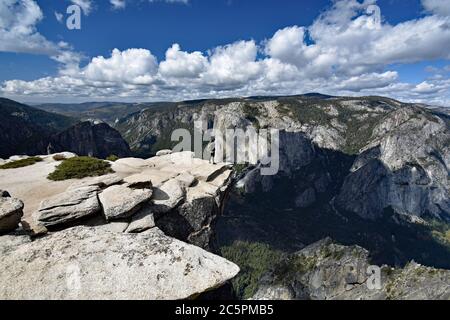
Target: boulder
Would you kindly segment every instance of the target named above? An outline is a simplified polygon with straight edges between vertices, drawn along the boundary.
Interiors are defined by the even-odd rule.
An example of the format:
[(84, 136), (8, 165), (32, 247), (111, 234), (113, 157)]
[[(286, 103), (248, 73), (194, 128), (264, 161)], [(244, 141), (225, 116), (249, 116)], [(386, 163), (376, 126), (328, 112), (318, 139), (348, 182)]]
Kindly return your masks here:
[[(56, 157), (59, 161), (66, 159), (77, 157), (77, 154), (70, 152), (58, 152), (60, 153), (56, 153), (45, 155), (41, 155), (40, 157), (45, 160), (49, 159), (51, 160), (55, 160)], [(60, 159), (62, 160), (59, 160)]]
[(39, 223), (46, 227), (61, 225), (94, 215), (101, 210), (100, 204), (97, 197), (100, 188), (96, 186), (87, 186), (74, 189), (69, 189), (65, 192), (54, 196), (41, 202), (40, 206), (36, 214), (36, 218)]
[(111, 220), (130, 217), (139, 210), (141, 205), (146, 202), (149, 201), (152, 196), (152, 189), (132, 189), (123, 185), (116, 185), (108, 188), (98, 195), (104, 211), (105, 216), (108, 221)]
[(194, 185), (197, 181), (197, 179), (193, 176), (190, 174), (185, 172), (176, 177), (176, 178), (184, 188), (188, 188)]
[(184, 199), (186, 194), (186, 190), (178, 180), (174, 179), (165, 182), (160, 188), (155, 188), (152, 199), (154, 204), (153, 208), (156, 212), (161, 213), (165, 213), (177, 207)]
[(140, 233), (155, 227), (154, 215), (153, 214), (152, 210), (149, 206), (142, 209), (132, 217), (132, 221), (131, 222), (126, 230), (127, 233)]
[(172, 150), (167, 149), (165, 150), (161, 150), (156, 153), (156, 155), (157, 157), (162, 156), (168, 155), (172, 154)]
[(18, 199), (9, 197), (0, 197), (0, 234), (7, 233), (15, 230), (18, 226), (23, 215), (23, 211), (24, 206), (23, 202)]
[[(140, 234), (130, 234), (109, 232), (93, 227), (76, 227), (61, 231), (19, 246), (14, 250), (8, 250), (2, 256), (0, 279), (0, 299), (7, 300), (41, 299), (46, 300), (118, 300), (122, 299), (139, 300), (175, 300), (193, 298), (202, 293), (219, 287), (237, 275), (239, 269), (235, 264), (201, 249), (166, 236), (156, 228)], [(1, 238), (0, 243), (5, 241)]]

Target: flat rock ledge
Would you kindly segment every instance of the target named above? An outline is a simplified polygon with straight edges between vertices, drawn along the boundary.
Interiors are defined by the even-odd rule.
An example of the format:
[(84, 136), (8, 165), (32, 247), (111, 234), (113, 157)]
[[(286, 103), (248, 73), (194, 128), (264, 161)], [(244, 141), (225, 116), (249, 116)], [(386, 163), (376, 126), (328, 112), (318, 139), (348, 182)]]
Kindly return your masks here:
[(45, 200), (41, 204), (37, 215), (37, 219), (42, 226), (49, 227), (59, 225), (90, 216), (94, 215), (101, 210), (97, 195), (100, 189), (96, 186), (87, 186), (74, 189), (69, 188), (66, 192)]
[(109, 300), (124, 299), (151, 300), (173, 300), (193, 298), (202, 293), (219, 287), (238, 274), (239, 268), (233, 263), (199, 248), (169, 237), (156, 228), (140, 234), (131, 234), (110, 232), (98, 227), (84, 227), (80, 226), (57, 232), (32, 242), (12, 243), (12, 248), (7, 248), (3, 242), (0, 278), (0, 299), (65, 299)]
[[(200, 294), (220, 287), (238, 274), (239, 268), (232, 263), (207, 251), (215, 247), (211, 245), (213, 231), (211, 226), (220, 213), (222, 202), (231, 179), (231, 168), (226, 165), (211, 165), (206, 161), (194, 158), (193, 152), (175, 153), (161, 152), (159, 156), (149, 159), (125, 158), (112, 163), (114, 174), (68, 182), (65, 188), (49, 196), (49, 192), (40, 200), (40, 206), (22, 221), (25, 232), (18, 228), (24, 205), (20, 200), (10, 198), (8, 192), (0, 190), (2, 211), (11, 213), (15, 210), (6, 210), (14, 201), (18, 217), (0, 239), (0, 299), (162, 299), (166, 300), (194, 298)], [(45, 181), (49, 190), (56, 182)], [(28, 198), (24, 196), (24, 202), (26, 207)], [(48, 158), (50, 165), (54, 158)], [(37, 183), (31, 179), (28, 183)]]

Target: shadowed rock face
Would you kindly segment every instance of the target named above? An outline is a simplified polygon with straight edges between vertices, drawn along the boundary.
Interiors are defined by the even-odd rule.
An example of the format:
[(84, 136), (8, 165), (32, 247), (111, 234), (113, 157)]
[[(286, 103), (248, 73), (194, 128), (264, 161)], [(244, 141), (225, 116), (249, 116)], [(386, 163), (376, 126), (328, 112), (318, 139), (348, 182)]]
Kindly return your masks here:
[(88, 122), (77, 123), (77, 119), (44, 111), (6, 99), (0, 98), (0, 141), (0, 158), (7, 158), (14, 155), (26, 154), (31, 156), (64, 151), (70, 151), (80, 155), (89, 155), (104, 158), (114, 154), (120, 157), (130, 156), (130, 150), (128, 145), (118, 132), (105, 123), (95, 124)]
[(68, 117), (47, 112), (30, 107), (5, 98), (0, 98), (0, 158), (7, 158), (13, 155), (26, 154), (30, 155), (37, 154), (45, 154), (47, 144), (50, 136), (57, 132), (65, 129), (74, 124), (76, 120)]
[(449, 182), (450, 152), (450, 132), (448, 123), (443, 119), (418, 108), (406, 107), (388, 114), (382, 123), (375, 128), (373, 138), (364, 151), (356, 160), (351, 171), (344, 184), (336, 202), (339, 207), (370, 219), (375, 219), (382, 215), (383, 209), (390, 207), (400, 213), (420, 217), (428, 215), (438, 219), (450, 221), (450, 187)]
[(118, 132), (105, 123), (95, 124), (88, 122), (82, 122), (52, 137), (51, 142), (55, 152), (70, 151), (80, 155), (87, 155), (101, 158), (105, 158), (111, 155), (115, 155), (119, 157), (125, 157), (130, 156), (131, 153), (128, 145)]
[(265, 275), (261, 281), (258, 290), (253, 299), (258, 300), (274, 299), (279, 300), (384, 300), (450, 300), (450, 271), (440, 270), (421, 266), (412, 262), (402, 269), (395, 269), (385, 266), (380, 269), (380, 282), (378, 283), (372, 278), (373, 274), (368, 251), (358, 246), (347, 247), (335, 243), (330, 239), (326, 239), (313, 244), (290, 256), (274, 267), (272, 271)]
[(201, 249), (166, 236), (156, 228), (141, 234), (127, 234), (107, 231), (101, 228), (76, 227), (58, 232), (29, 243), (17, 241), (10, 242), (0, 237), (2, 257), (0, 279), (0, 299), (113, 299), (135, 299), (144, 300), (165, 299), (170, 300), (194, 297), (204, 292), (221, 286), (239, 272), (239, 268), (234, 264)]

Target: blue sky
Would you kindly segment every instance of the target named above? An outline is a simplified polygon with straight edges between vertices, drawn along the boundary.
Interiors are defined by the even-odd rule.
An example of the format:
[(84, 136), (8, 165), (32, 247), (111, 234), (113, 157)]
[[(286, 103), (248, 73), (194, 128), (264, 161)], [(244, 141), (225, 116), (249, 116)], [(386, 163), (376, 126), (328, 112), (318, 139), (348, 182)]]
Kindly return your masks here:
[[(112, 100), (135, 101), (175, 100), (209, 97), (244, 96), (258, 94), (293, 94), (315, 91), (331, 94), (360, 95), (372, 94), (385, 95), (403, 100), (450, 105), (450, 0), (301, 0), (160, 0), (156, 1), (144, 0), (1, 0), (0, 8), (0, 95), (27, 102)], [(81, 30), (69, 30), (65, 25), (67, 7), (75, 3), (82, 7)], [(57, 21), (56, 14), (63, 14), (61, 21)], [(118, 8), (120, 2), (126, 6)]]

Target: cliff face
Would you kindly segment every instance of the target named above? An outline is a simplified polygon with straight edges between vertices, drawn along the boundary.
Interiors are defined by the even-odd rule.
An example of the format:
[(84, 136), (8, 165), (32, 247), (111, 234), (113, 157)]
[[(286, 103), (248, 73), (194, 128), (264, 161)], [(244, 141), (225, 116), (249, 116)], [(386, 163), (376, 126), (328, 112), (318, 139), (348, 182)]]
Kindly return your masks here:
[(415, 263), (410, 263), (402, 269), (395, 269), (385, 265), (376, 271), (371, 265), (368, 251), (358, 246), (347, 247), (335, 243), (330, 239), (326, 239), (309, 246), (286, 258), (265, 275), (259, 283), (259, 287), (253, 299), (258, 300), (274, 299), (279, 300), (431, 300), (450, 300), (450, 271), (428, 268)]
[(45, 152), (49, 137), (56, 132), (66, 129), (77, 121), (75, 119), (42, 111), (16, 102), (11, 100), (0, 98), (0, 138), (2, 142), (0, 145), (0, 157), (7, 158), (13, 155), (26, 154), (44, 154)]
[(2, 142), (0, 146), (0, 158), (8, 158), (13, 155), (41, 155), (49, 153), (48, 147), (50, 143), (50, 152), (59, 152), (70, 151), (82, 155), (88, 155), (105, 158), (112, 154), (122, 157), (130, 156), (131, 152), (128, 145), (118, 132), (105, 123), (95, 124), (88, 122), (77, 123), (77, 119), (44, 111), (6, 99), (0, 98), (0, 138)]
[(73, 152), (79, 155), (87, 155), (101, 158), (105, 158), (111, 155), (115, 155), (119, 157), (126, 157), (131, 155), (130, 149), (126, 141), (121, 137), (120, 133), (105, 123), (93, 124), (90, 122), (83, 122), (73, 126), (62, 132), (53, 136), (50, 140), (54, 152), (59, 152), (68, 151)]
[(356, 160), (336, 200), (337, 206), (368, 218), (376, 218), (381, 216), (383, 209), (391, 207), (398, 213), (420, 217), (428, 214), (434, 218), (445, 221), (450, 219), (450, 186), (449, 182), (450, 150), (450, 133), (448, 123), (445, 118), (441, 118), (419, 108), (406, 107), (388, 114), (375, 129), (370, 142)]

